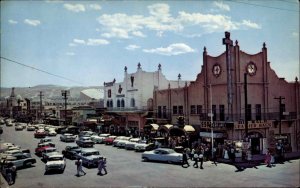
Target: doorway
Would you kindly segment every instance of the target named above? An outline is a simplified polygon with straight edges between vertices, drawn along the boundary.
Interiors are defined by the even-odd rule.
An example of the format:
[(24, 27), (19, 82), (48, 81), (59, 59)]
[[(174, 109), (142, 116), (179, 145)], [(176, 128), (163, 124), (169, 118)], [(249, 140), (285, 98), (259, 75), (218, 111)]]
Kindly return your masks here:
[(262, 134), (258, 132), (251, 132), (250, 134), (249, 132), (249, 137), (251, 141), (251, 150), (252, 154), (260, 154), (262, 149), (261, 146), (262, 144), (260, 143), (262, 139), (260, 138), (263, 138)]

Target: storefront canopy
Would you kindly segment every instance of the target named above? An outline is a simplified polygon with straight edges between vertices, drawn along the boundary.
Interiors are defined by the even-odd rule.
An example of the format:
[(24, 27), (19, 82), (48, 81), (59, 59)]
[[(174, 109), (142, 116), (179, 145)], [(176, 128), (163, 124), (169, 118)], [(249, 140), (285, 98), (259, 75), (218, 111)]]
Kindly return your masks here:
[(170, 124), (164, 124), (166, 125), (161, 125), (158, 130), (159, 131), (163, 130), (164, 131), (169, 132), (169, 130), (174, 126)]
[(149, 125), (145, 125), (144, 128), (146, 129), (150, 129), (154, 131), (157, 131), (159, 127), (159, 125), (155, 124), (147, 124)]
[(195, 130), (193, 126), (189, 125), (185, 125), (184, 128), (185, 131), (188, 132), (195, 132)]

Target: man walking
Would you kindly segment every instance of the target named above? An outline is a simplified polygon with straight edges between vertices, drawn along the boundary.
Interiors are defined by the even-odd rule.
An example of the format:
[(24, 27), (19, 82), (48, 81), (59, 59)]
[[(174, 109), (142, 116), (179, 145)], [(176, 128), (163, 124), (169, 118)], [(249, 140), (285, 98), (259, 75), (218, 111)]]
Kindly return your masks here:
[(186, 163), (187, 165), (188, 168), (190, 166), (188, 162), (188, 155), (185, 149), (183, 152), (182, 165), (183, 168)]
[(79, 159), (74, 163), (77, 165), (77, 174), (75, 174), (79, 177), (80, 176), (80, 172), (84, 173), (85, 176), (86, 174), (87, 173), (83, 171), (82, 166), (82, 161), (83, 160)]
[(98, 175), (102, 175), (100, 176), (104, 175), (102, 174), (102, 170), (104, 170), (105, 174), (107, 174), (106, 165), (106, 158), (101, 158), (103, 157), (99, 158), (98, 165)]

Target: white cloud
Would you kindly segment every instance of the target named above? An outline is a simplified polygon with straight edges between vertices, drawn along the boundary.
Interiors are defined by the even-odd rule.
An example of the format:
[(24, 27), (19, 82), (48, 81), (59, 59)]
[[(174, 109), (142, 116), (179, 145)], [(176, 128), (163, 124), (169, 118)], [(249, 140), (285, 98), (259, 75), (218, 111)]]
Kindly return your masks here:
[(250, 28), (257, 29), (261, 29), (261, 25), (260, 27), (259, 25), (255, 23), (250, 21), (251, 20), (243, 20), (242, 23), (242, 25), (244, 25)]
[(66, 55), (70, 56), (74, 56), (76, 54), (73, 52), (67, 52)]
[(69, 46), (72, 47), (77, 46), (77, 45), (73, 43), (69, 43)]
[(92, 46), (105, 45), (111, 43), (109, 41), (102, 39), (88, 39), (87, 44), (88, 45)]
[(85, 10), (85, 6), (81, 4), (64, 4), (64, 8), (65, 8), (70, 11), (77, 12), (84, 12)]
[(165, 48), (162, 47), (154, 49), (144, 49), (143, 51), (147, 53), (153, 53), (157, 54), (170, 56), (173, 55), (178, 55), (182, 54), (195, 52), (196, 51), (187, 45), (183, 43), (174, 43), (176, 44), (172, 44)]
[(145, 35), (140, 31), (134, 31), (133, 30), (132, 35), (140, 37), (146, 37), (146, 35)]
[(62, 0), (47, 0), (44, 2), (49, 3), (62, 3), (64, 1)]
[(110, 38), (114, 37), (118, 38), (122, 38), (126, 39), (129, 38), (128, 30), (120, 28), (111, 28), (109, 33), (104, 33), (100, 36), (102, 36), (106, 38)]
[(38, 20), (25, 19), (24, 22), (24, 23), (32, 26), (36, 26), (42, 23)]
[(230, 6), (226, 4), (221, 1), (216, 1), (212, 4), (222, 10), (226, 11), (230, 11)]
[(141, 48), (139, 47), (141, 46), (133, 45), (128, 45), (125, 49), (133, 51), (133, 50)]
[(85, 44), (85, 41), (80, 39), (73, 39), (73, 42), (79, 44)]
[(89, 7), (94, 10), (101, 10), (102, 9), (100, 5), (96, 4), (90, 4)]
[(7, 21), (11, 24), (17, 24), (18, 22), (14, 20), (12, 20), (11, 19)]

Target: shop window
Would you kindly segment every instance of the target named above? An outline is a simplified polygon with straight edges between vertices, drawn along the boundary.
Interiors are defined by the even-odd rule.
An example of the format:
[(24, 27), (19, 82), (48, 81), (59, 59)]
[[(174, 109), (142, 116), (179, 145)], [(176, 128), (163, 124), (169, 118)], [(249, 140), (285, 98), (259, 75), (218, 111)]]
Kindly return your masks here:
[(177, 106), (173, 106), (173, 114), (178, 114), (178, 107)]
[(225, 106), (223, 105), (219, 105), (219, 111), (220, 117), (220, 121), (225, 121)]
[(162, 111), (161, 106), (158, 106), (158, 118), (161, 118), (162, 116)]
[(117, 107), (120, 107), (120, 100), (117, 100)]
[(196, 114), (196, 106), (195, 105), (191, 105), (191, 108), (190, 113), (192, 114)]
[(167, 106), (163, 106), (163, 118), (167, 118), (166, 107)]
[(178, 106), (179, 114), (179, 115), (183, 115), (183, 106)]
[(125, 103), (123, 98), (121, 101), (121, 107), (125, 107)]
[(217, 117), (215, 116), (217, 116), (216, 111), (216, 105), (212, 105), (213, 121), (216, 121)]
[(255, 108), (256, 114), (256, 120), (261, 120), (261, 104), (256, 104)]

